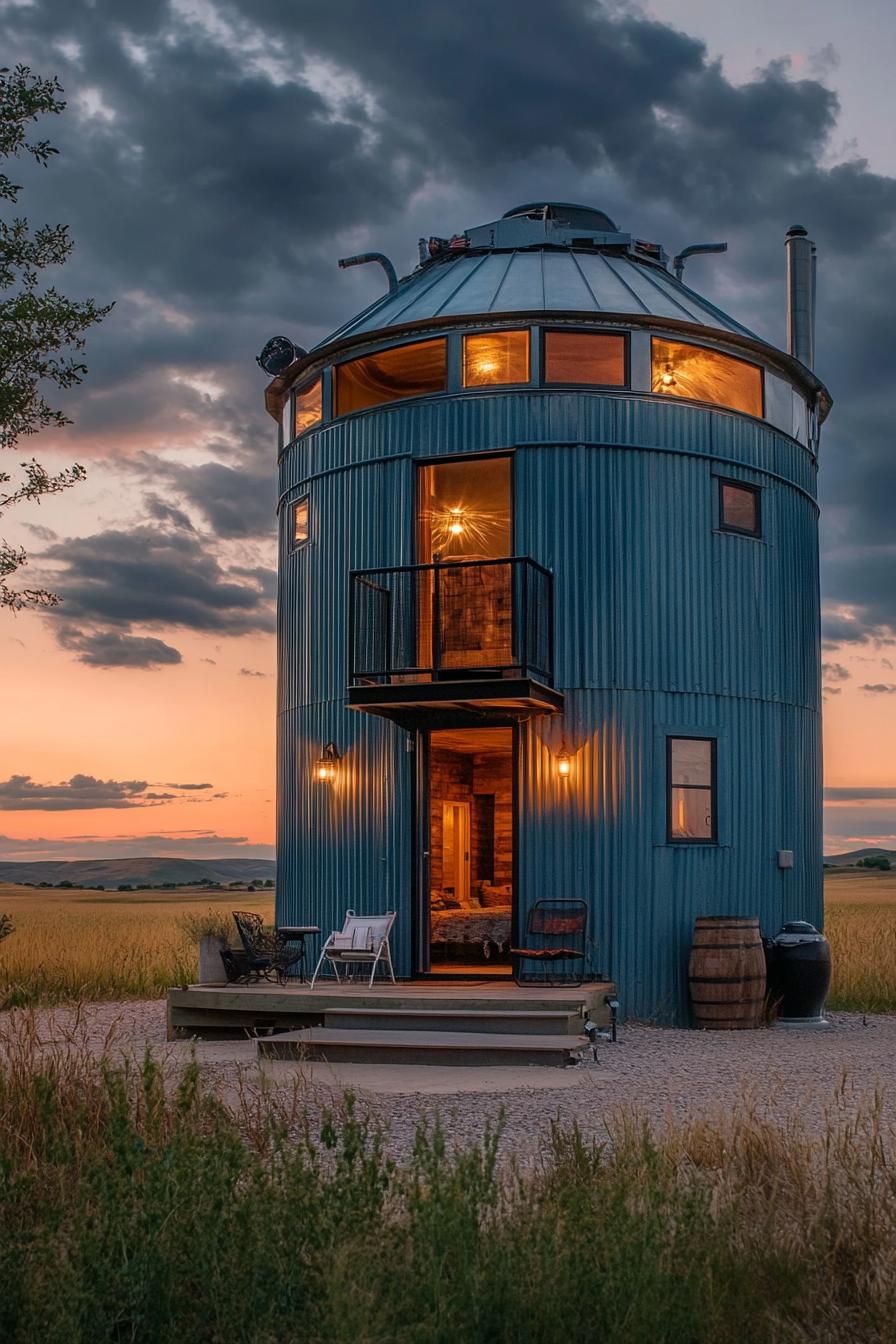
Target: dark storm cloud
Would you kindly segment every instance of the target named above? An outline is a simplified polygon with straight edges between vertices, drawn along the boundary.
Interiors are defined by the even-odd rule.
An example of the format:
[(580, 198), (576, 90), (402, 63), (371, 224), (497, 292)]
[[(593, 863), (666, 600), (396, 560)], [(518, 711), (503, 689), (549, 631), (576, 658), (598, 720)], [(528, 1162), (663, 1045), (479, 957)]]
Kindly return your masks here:
[(126, 809), (159, 805), (174, 798), (174, 794), (147, 792), (147, 781), (126, 781), (102, 780), (89, 775), (77, 774), (57, 785), (36, 783), (29, 775), (15, 775), (0, 783), (0, 811), (74, 811), (104, 809)]
[(822, 676), (825, 681), (829, 682), (833, 682), (849, 680), (851, 676), (849, 671), (839, 663), (822, 662)]
[(177, 508), (158, 496), (154, 495), (146, 496), (145, 505), (149, 516), (165, 524), (170, 524), (179, 529), (187, 531), (195, 530), (189, 516), (182, 510)]
[[(276, 534), (276, 491), (275, 474), (269, 457), (255, 463), (250, 460), (237, 461), (233, 467), (213, 460), (194, 467), (144, 453), (132, 466), (139, 478), (167, 487), (175, 496), (200, 513), (210, 534), (221, 539), (273, 538)], [(192, 525), (182, 510), (157, 495), (149, 495), (148, 506), (152, 515), (192, 529)]]
[[(744, 86), (733, 86), (699, 41), (633, 9), (586, 0), (500, 0), (409, 9), (404, 0), (342, 0), (336, 5), (249, 0), (190, 7), (163, 3), (96, 5), (84, 0), (41, 0), (0, 15), (2, 50), (62, 77), (72, 109), (49, 128), (63, 153), (47, 172), (26, 171), (29, 215), (70, 221), (79, 247), (66, 273), (66, 288), (120, 301), (90, 343), (91, 383), (76, 396), (81, 432), (169, 437), (227, 431), (226, 462), (183, 465), (155, 495), (172, 509), (191, 509), (221, 538), (261, 537), (270, 529), (270, 432), (252, 359), (266, 336), (279, 328), (308, 345), (380, 292), (380, 277), (367, 273), (338, 276), (335, 257), (374, 246), (394, 253), (400, 270), (409, 269), (416, 234), (447, 233), (494, 217), (522, 198), (592, 199), (641, 236), (660, 236), (670, 248), (713, 234), (731, 242), (725, 261), (692, 263), (691, 283), (778, 344), (784, 339), (783, 233), (796, 219), (806, 223), (819, 243), (818, 370), (838, 399), (822, 451), (823, 585), (832, 606), (826, 637), (859, 643), (896, 637), (896, 553), (890, 544), (896, 465), (890, 442), (889, 381), (893, 355), (892, 293), (896, 291), (896, 183), (858, 160), (830, 165), (828, 157), (838, 102), (820, 79), (793, 79), (785, 62), (773, 63)], [(152, 602), (143, 585), (123, 597), (135, 611), (101, 616), (113, 624), (150, 619), (224, 631), (251, 618), (240, 604), (215, 607), (207, 590), (234, 585), (224, 570), (206, 574), (202, 600), (191, 604), (192, 569), (183, 600)], [(190, 384), (211, 373), (223, 390), (215, 400)], [(207, 613), (208, 625), (183, 620), (184, 607)]]
[(132, 624), (174, 626), (195, 631), (234, 635), (270, 630), (274, 618), (270, 599), (257, 581), (236, 582), (211, 551), (207, 543), (192, 532), (161, 531), (150, 526), (136, 526), (129, 530), (110, 530), (85, 537), (70, 539), (46, 549), (43, 559), (56, 565), (52, 581), (63, 601), (59, 617), (68, 627), (85, 622), (129, 629)]
[(76, 655), (77, 660), (89, 666), (100, 668), (127, 667), (149, 670), (182, 662), (182, 656), (179, 650), (157, 638), (149, 636), (137, 636), (110, 630), (84, 631), (62, 619), (55, 626), (59, 644)]

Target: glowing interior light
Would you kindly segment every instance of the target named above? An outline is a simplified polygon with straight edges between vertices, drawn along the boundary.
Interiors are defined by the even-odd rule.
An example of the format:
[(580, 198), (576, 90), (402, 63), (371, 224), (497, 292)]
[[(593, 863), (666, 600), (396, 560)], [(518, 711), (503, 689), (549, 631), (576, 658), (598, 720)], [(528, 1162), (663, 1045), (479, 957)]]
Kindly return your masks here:
[(571, 758), (565, 749), (558, 754), (557, 761), (557, 768), (559, 777), (565, 779), (570, 776), (571, 768)]
[(338, 753), (334, 744), (330, 741), (324, 749), (323, 754), (314, 764), (314, 777), (321, 783), (331, 783), (335, 781), (338, 758)]
[(674, 385), (675, 380), (671, 364), (667, 364), (661, 378), (662, 385), (667, 387)]
[(448, 530), (451, 535), (456, 536), (462, 536), (464, 529), (463, 512), (461, 508), (450, 508), (450, 520)]

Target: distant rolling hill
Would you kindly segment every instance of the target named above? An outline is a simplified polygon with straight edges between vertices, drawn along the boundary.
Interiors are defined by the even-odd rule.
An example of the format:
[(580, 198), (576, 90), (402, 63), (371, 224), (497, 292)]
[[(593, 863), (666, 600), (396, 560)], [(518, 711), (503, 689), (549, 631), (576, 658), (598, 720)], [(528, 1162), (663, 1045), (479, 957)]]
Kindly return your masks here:
[(94, 886), (98, 884), (111, 887), (126, 883), (136, 887), (167, 882), (182, 883), (213, 881), (224, 883), (239, 881), (251, 882), (275, 878), (276, 868), (274, 860), (249, 858), (196, 860), (191, 859), (146, 857), (140, 858), (57, 861), (0, 862), (0, 882), (30, 883), (70, 881), (77, 886)]
[(896, 867), (896, 851), (873, 847), (868, 847), (837, 855), (825, 856), (824, 860), (825, 864), (837, 866), (847, 866), (856, 864), (860, 859), (878, 856), (886, 856)]

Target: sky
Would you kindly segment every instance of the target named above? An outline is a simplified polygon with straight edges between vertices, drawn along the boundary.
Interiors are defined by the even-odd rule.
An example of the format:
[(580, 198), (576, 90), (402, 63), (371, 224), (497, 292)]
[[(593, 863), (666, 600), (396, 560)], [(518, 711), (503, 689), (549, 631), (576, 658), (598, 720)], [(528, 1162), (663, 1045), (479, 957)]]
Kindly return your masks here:
[(592, 0), (457, 0), (452, 4), (399, 0), (0, 0), (0, 45), (5, 61), (59, 76), (69, 106), (41, 127), (61, 151), (48, 168), (17, 162), (21, 211), (33, 222), (69, 223), (77, 250), (56, 281), (65, 293), (116, 305), (88, 340), (88, 380), (59, 402), (75, 423), (26, 444), (48, 467), (83, 462), (87, 482), (3, 519), (3, 534), (31, 551), (28, 580), (43, 580), (65, 599), (56, 611), (3, 616), (0, 859), (148, 854), (273, 855), (274, 774), (275, 426), (263, 410), (264, 379), (253, 358), (275, 332), (309, 347), (379, 295), (379, 269), (336, 270), (337, 257), (371, 248), (389, 253), (402, 275), (414, 268), (417, 237), (452, 234), (535, 198), (589, 202), (671, 253), (694, 241), (728, 240), (726, 256), (691, 261), (688, 282), (773, 343), (784, 345), (783, 233), (803, 222), (819, 245), (817, 370), (835, 395), (821, 450), (827, 853), (874, 843), (896, 848), (896, 470), (890, 402), (894, 361), (896, 146), (892, 136), (896, 18), (882, 0), (719, 3), (673, 0), (639, 4)]

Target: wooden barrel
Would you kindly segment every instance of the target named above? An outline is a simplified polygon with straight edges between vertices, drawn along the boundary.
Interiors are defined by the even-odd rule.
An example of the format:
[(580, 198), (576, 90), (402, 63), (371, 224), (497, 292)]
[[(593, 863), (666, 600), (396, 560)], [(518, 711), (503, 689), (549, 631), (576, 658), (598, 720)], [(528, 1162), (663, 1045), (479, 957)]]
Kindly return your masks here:
[(689, 962), (689, 984), (696, 1026), (708, 1030), (752, 1029), (761, 1026), (766, 989), (766, 965), (758, 917), (707, 916), (696, 918)]

